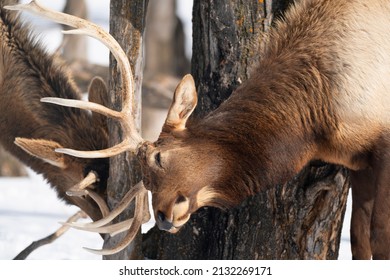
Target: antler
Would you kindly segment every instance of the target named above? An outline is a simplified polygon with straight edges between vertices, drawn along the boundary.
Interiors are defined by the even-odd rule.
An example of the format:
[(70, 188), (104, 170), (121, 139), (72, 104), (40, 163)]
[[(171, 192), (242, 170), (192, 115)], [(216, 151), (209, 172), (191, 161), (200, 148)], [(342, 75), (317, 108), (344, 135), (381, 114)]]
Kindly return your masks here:
[(104, 158), (113, 156), (129, 150), (137, 150), (143, 140), (136, 129), (132, 107), (133, 101), (133, 77), (131, 67), (126, 55), (116, 40), (100, 26), (77, 17), (52, 10), (42, 6), (37, 0), (34, 0), (27, 4), (22, 4), (11, 6), (5, 6), (6, 9), (27, 11), (32, 13), (62, 24), (68, 25), (76, 29), (63, 31), (64, 34), (73, 34), (86, 35), (95, 38), (107, 46), (116, 59), (121, 73), (123, 97), (123, 106), (120, 112), (107, 108), (99, 104), (91, 102), (50, 97), (41, 99), (40, 101), (64, 106), (89, 110), (118, 120), (120, 123), (125, 136), (123, 141), (113, 147), (104, 150), (94, 151), (81, 151), (70, 149), (56, 149), (56, 152), (67, 154), (73, 156), (87, 158)]
[[(103, 233), (108, 233), (112, 236), (124, 231), (128, 230), (128, 232), (122, 240), (115, 248), (99, 250), (84, 248), (89, 251), (96, 254), (107, 255), (114, 254), (122, 250), (131, 243), (138, 231), (142, 223), (147, 222), (150, 218), (147, 200), (147, 191), (144, 186), (142, 181), (141, 181), (128, 191), (119, 204), (109, 214), (98, 221), (86, 224), (70, 223), (63, 223), (63, 224), (77, 229), (94, 232)], [(113, 225), (105, 226), (126, 209), (135, 196), (135, 203), (134, 218), (126, 220)]]
[[(63, 148), (54, 150), (57, 152), (77, 157), (90, 158), (105, 158), (117, 155), (123, 152), (132, 150), (137, 151), (144, 141), (136, 129), (133, 112), (133, 77), (130, 65), (126, 55), (116, 40), (108, 33), (97, 25), (82, 19), (43, 7), (37, 0), (34, 0), (29, 3), (3, 7), (10, 10), (27, 11), (59, 23), (71, 26), (76, 29), (62, 32), (66, 34), (77, 34), (90, 36), (100, 41), (109, 48), (116, 59), (120, 70), (122, 82), (123, 100), (122, 110), (119, 112), (96, 103), (83, 101), (49, 97), (40, 99), (43, 102), (64, 106), (89, 110), (118, 120), (123, 130), (124, 138), (122, 142), (108, 149), (95, 151), (81, 151)], [(66, 223), (66, 225), (83, 230), (105, 233), (109, 233), (112, 235), (128, 230), (128, 232), (121, 242), (115, 248), (109, 249), (97, 250), (85, 248), (90, 252), (105, 255), (113, 254), (119, 252), (131, 243), (138, 231), (142, 223), (150, 219), (147, 198), (147, 191), (141, 182), (134, 186), (124, 197), (114, 210), (108, 213), (108, 208), (105, 202), (94, 192), (85, 188), (96, 181), (97, 177), (90, 173), (89, 176), (69, 191), (69, 195), (89, 195), (98, 205), (104, 217), (100, 220), (89, 224), (82, 224)], [(133, 218), (113, 225), (106, 225), (125, 210), (135, 197), (135, 209)]]

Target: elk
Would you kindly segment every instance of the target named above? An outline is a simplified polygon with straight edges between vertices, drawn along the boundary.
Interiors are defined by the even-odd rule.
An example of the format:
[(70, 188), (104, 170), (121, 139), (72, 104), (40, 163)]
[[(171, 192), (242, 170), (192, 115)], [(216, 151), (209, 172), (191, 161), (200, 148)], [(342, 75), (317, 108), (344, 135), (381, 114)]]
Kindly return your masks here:
[[(60, 199), (79, 207), (93, 220), (98, 220), (107, 215), (109, 211), (104, 199), (108, 174), (109, 163), (108, 159), (79, 159), (55, 152), (54, 148), (71, 147), (89, 149), (102, 149), (107, 147), (108, 139), (106, 119), (95, 113), (91, 114), (82, 110), (45, 104), (40, 101), (42, 98), (57, 97), (80, 99), (81, 94), (72, 79), (59, 57), (47, 55), (39, 43), (35, 42), (27, 26), (22, 25), (15, 13), (7, 11), (3, 5), (8, 1), (0, 0), (0, 107), (0, 144), (21, 161), (45, 178), (56, 191)], [(96, 78), (91, 83), (89, 90), (89, 99), (100, 104), (107, 104), (107, 89), (102, 79)], [(117, 227), (107, 226), (106, 232), (117, 231)], [(124, 229), (130, 228), (126, 225)]]
[[(354, 259), (390, 259), (390, 209), (389, 205), (390, 123), (390, 79), (390, 40), (387, 35), (390, 25), (390, 2), (381, 0), (367, 1), (329, 0), (302, 0), (291, 6), (283, 18), (276, 23), (260, 50), (260, 59), (250, 78), (239, 86), (225, 103), (202, 119), (189, 119), (197, 103), (196, 87), (192, 75), (186, 75), (175, 90), (174, 98), (158, 141), (151, 143), (143, 140), (134, 128), (131, 110), (132, 89), (130, 85), (124, 93), (124, 106), (121, 113), (92, 103), (56, 98), (42, 100), (60, 105), (90, 110), (118, 120), (127, 136), (123, 142), (113, 147), (102, 150), (84, 151), (65, 148), (55, 148), (56, 153), (83, 158), (98, 158), (109, 157), (125, 151), (134, 151), (142, 164), (145, 186), (152, 194), (153, 213), (160, 229), (175, 233), (188, 221), (192, 213), (204, 205), (225, 208), (234, 207), (248, 197), (273, 185), (285, 182), (312, 160), (319, 160), (344, 166), (351, 170), (353, 205), (351, 228), (352, 255)], [(34, 11), (58, 21), (59, 15), (42, 8), (34, 0), (30, 5), (16, 6), (11, 9)], [(60, 21), (76, 28), (75, 32), (89, 34), (94, 32), (71, 17), (63, 17)], [(89, 224), (70, 224), (77, 228), (99, 231), (107, 219)], [(131, 84), (130, 67), (123, 62), (123, 80)], [(98, 252), (104, 254), (109, 254), (125, 248), (123, 246)], [(138, 219), (136, 210), (133, 226)], [(121, 212), (120, 206), (112, 211)]]

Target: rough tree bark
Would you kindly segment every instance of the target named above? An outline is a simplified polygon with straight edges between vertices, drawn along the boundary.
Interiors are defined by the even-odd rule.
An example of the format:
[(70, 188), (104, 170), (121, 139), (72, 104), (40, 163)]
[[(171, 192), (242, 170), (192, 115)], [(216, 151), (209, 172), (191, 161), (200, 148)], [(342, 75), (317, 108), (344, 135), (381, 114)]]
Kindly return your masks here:
[[(110, 2), (110, 32), (119, 43), (128, 56), (133, 71), (135, 86), (135, 103), (133, 108), (136, 113), (136, 121), (139, 126), (140, 124), (141, 93), (143, 62), (143, 34), (145, 26), (145, 17), (148, 0), (116, 0)], [(112, 210), (130, 188), (140, 181), (142, 177), (139, 166), (136, 159), (129, 153), (125, 153), (117, 156), (110, 159), (110, 175), (107, 187), (107, 201)], [(109, 84), (111, 101), (111, 107), (120, 110), (122, 102), (121, 82), (115, 60), (111, 55), (110, 62), (110, 80)], [(124, 250), (114, 255), (105, 257), (107, 259), (138, 259), (143, 258), (141, 251), (141, 235), (140, 234), (134, 240), (131, 245)], [(122, 141), (122, 131), (116, 122), (112, 121), (109, 125), (109, 132), (110, 134), (109, 145), (114, 145)], [(113, 238), (106, 237), (103, 248), (110, 248), (114, 246), (123, 238), (123, 233)], [(119, 217), (119, 221), (129, 218), (133, 216), (133, 206)]]
[[(341, 167), (316, 162), (308, 166), (287, 184), (274, 187), (244, 201), (241, 206), (226, 212), (210, 208), (200, 210), (178, 234), (174, 235), (154, 229), (144, 236), (143, 248), (146, 257), (154, 259), (337, 259), (349, 183), (347, 172)], [(273, 15), (279, 14), (289, 1), (269, 1), (195, 0), (193, 16), (194, 44), (193, 48), (192, 71), (196, 81), (199, 97), (199, 104), (196, 112), (197, 118), (218, 107), (221, 102), (227, 98), (238, 85), (249, 77), (252, 63), (257, 61), (257, 50), (263, 33), (267, 31)]]

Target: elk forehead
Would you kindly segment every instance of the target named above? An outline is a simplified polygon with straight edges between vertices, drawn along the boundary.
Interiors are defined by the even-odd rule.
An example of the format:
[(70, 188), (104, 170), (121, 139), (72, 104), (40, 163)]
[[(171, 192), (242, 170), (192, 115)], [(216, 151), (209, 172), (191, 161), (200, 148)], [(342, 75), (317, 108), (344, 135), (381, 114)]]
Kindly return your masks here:
[[(196, 194), (199, 189), (209, 185), (209, 181), (217, 177), (223, 167), (223, 162), (218, 153), (218, 148), (206, 142), (188, 143), (184, 140), (180, 140), (162, 144), (148, 144), (141, 148), (138, 155), (142, 164), (144, 175), (147, 183), (147, 188), (153, 192), (164, 192), (166, 193), (174, 191), (179, 192), (186, 196), (190, 196), (192, 194)], [(162, 189), (164, 185), (166, 188)]]

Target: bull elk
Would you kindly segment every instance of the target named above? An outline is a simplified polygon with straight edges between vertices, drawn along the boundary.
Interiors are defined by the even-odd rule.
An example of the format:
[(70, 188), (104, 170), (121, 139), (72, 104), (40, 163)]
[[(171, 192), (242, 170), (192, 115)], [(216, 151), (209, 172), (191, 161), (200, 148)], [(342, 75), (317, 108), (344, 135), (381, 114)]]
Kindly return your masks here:
[[(66, 195), (66, 192), (76, 185), (87, 175), (87, 179), (79, 188), (96, 180), (95, 174), (99, 173), (100, 182), (95, 184), (95, 190), (90, 192), (94, 198), (98, 194), (104, 194), (107, 175), (108, 161), (104, 159), (95, 160), (71, 158), (54, 152), (54, 148), (65, 146), (92, 148), (103, 148), (107, 146), (107, 131), (104, 119), (95, 114), (91, 115), (86, 112), (80, 110), (55, 106), (47, 106), (39, 101), (44, 97), (53, 97), (80, 98), (80, 93), (67, 72), (57, 58), (47, 55), (38, 43), (34, 43), (28, 28), (20, 23), (16, 16), (3, 9), (4, 0), (0, 0), (0, 7), (0, 131), (0, 143), (15, 156), (38, 173), (43, 174), (50, 184), (55, 187), (60, 198), (83, 209), (92, 219), (96, 220), (102, 217), (97, 204), (90, 198)], [(90, 88), (90, 99), (96, 102), (103, 102), (107, 98), (104, 86), (101, 80), (95, 79)]]
[[(69, 203), (78, 206), (89, 216), (96, 221), (107, 215), (109, 211), (104, 199), (108, 174), (109, 163), (108, 159), (79, 159), (55, 152), (54, 148), (69, 147), (91, 149), (102, 149), (107, 147), (108, 139), (106, 119), (98, 114), (91, 114), (82, 110), (45, 104), (39, 101), (43, 98), (58, 97), (80, 99), (81, 95), (65, 67), (58, 57), (49, 55), (45, 53), (39, 43), (35, 42), (27, 26), (22, 25), (16, 14), (4, 10), (7, 0), (0, 0), (0, 135), (0, 144), (21, 161), (43, 176), (55, 189), (59, 197)], [(89, 100), (107, 105), (107, 90), (103, 80), (96, 78), (91, 83), (89, 90)], [(105, 232), (110, 233), (118, 232), (118, 225), (105, 227)], [(128, 222), (120, 224), (122, 231), (129, 228)], [(146, 195), (144, 191), (138, 195)]]
[[(132, 92), (130, 68), (126, 58), (118, 55), (124, 86), (124, 107), (120, 113), (96, 104), (59, 98), (43, 98), (44, 102), (90, 110), (118, 120), (127, 136), (123, 142), (111, 148), (98, 151), (82, 151), (55, 147), (57, 157), (74, 156), (80, 158), (105, 158), (130, 150), (137, 154), (142, 165), (145, 187), (152, 193), (154, 214), (160, 229), (175, 233), (188, 221), (192, 213), (204, 205), (225, 208), (236, 206), (246, 198), (272, 185), (285, 182), (312, 160), (320, 160), (345, 166), (351, 170), (353, 205), (351, 228), (352, 254), (354, 259), (390, 259), (390, 174), (389, 170), (390, 158), (390, 43), (390, 2), (382, 0), (367, 1), (331, 0), (303, 0), (290, 7), (283, 20), (277, 22), (260, 51), (260, 60), (249, 78), (217, 109), (202, 119), (188, 121), (197, 103), (196, 85), (190, 75), (185, 76), (178, 86), (159, 139), (155, 143), (145, 142), (135, 130), (131, 110)], [(28, 5), (13, 6), (12, 9), (28, 10), (77, 28), (74, 32), (99, 36), (103, 42), (108, 35), (99, 32), (96, 26), (43, 8), (34, 1)], [(99, 231), (111, 220), (105, 219), (91, 224), (71, 224), (78, 228)], [(131, 229), (141, 222), (142, 198), (137, 195), (135, 217)], [(132, 238), (128, 238), (119, 247), (98, 252), (108, 254), (122, 249)], [(135, 192), (144, 192), (139, 183), (127, 196), (133, 198)], [(121, 53), (111, 39), (109, 46), (114, 54)], [(83, 144), (90, 135), (84, 135), (80, 140)], [(112, 211), (117, 213), (122, 210), (118, 208)]]

